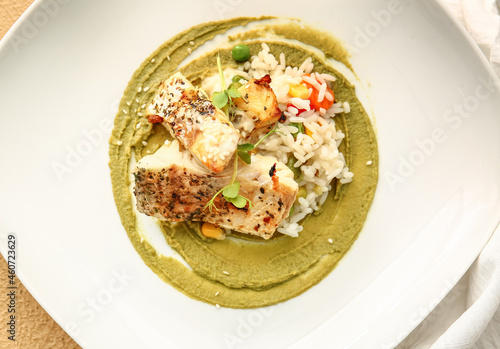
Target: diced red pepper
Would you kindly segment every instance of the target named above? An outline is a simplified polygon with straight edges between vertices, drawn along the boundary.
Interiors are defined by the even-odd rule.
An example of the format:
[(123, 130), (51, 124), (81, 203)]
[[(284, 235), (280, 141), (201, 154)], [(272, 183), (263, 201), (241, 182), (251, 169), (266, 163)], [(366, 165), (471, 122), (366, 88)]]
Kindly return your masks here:
[(287, 110), (290, 106), (291, 107), (298, 109), (298, 113), (296, 114), (297, 116), (306, 111), (306, 109), (300, 109), (295, 106), (291, 103), (288, 103), (287, 106)]
[[(304, 80), (303, 79), (302, 83), (305, 84), (308, 89), (312, 87), (312, 92), (310, 96), (309, 95), (310, 104), (311, 108), (317, 111), (319, 111), (321, 107), (322, 108), (326, 110), (330, 108), (333, 105), (334, 101), (334, 94), (332, 90), (327, 86), (326, 92), (331, 94), (333, 98), (331, 101), (326, 98), (326, 95), (321, 102), (318, 102), (318, 98), (319, 92), (313, 85)], [(310, 74), (305, 74), (305, 76), (309, 76), (310, 78)]]
[(148, 121), (153, 124), (160, 123), (164, 121), (164, 120), (161, 116), (157, 115), (149, 115), (148, 117)]

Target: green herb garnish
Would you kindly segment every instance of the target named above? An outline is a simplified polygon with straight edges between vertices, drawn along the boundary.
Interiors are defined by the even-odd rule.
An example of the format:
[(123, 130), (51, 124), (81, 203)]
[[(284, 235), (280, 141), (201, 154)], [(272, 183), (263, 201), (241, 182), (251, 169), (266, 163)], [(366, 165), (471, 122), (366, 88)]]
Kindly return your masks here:
[(259, 140), (256, 144), (246, 143), (238, 145), (237, 150), (238, 156), (247, 164), (251, 164), (251, 157), (249, 153), (251, 151), (257, 147), (262, 141), (270, 135), (275, 132), (279, 132), (277, 130), (279, 123), (276, 123), (272, 130), (267, 133), (264, 137)]
[[(237, 173), (238, 159), (239, 158), (247, 164), (251, 164), (251, 155), (248, 153), (253, 150), (266, 138), (273, 133), (277, 131), (280, 122), (277, 122), (275, 126), (263, 137), (256, 144), (247, 143), (241, 144), (237, 146), (237, 156), (235, 156), (234, 168), (233, 175), (229, 184), (217, 192), (205, 206), (203, 209), (209, 209), (211, 212), (212, 208), (218, 209), (215, 204), (215, 200), (222, 192), (222, 197), (228, 202), (232, 203), (236, 208), (243, 208), (248, 204), (251, 209), (253, 203), (248, 199), (239, 194), (240, 186), (240, 182), (236, 180)], [(234, 107), (232, 100), (232, 98), (243, 98), (237, 89), (238, 83), (241, 87), (241, 80), (246, 80), (242, 77), (236, 74), (232, 79), (232, 84), (227, 89), (221, 63), (220, 56), (217, 56), (217, 63), (221, 81), (222, 91), (220, 92), (214, 92), (212, 99), (213, 104), (217, 107), (224, 110), (227, 116), (229, 116), (228, 107)]]
[(232, 203), (235, 207), (240, 208), (244, 208), (248, 202), (249, 208), (252, 208), (253, 204), (250, 200), (246, 198), (239, 194), (240, 182), (236, 180), (238, 161), (238, 157), (235, 157), (234, 170), (232, 178), (230, 184), (229, 184), (217, 192), (208, 203), (204, 206), (204, 210), (208, 208), (210, 211), (214, 208), (218, 210), (214, 202), (218, 195), (222, 193), (223, 198), (228, 202)]
[(222, 68), (220, 56), (218, 54), (217, 59), (217, 63), (220, 76), (221, 80), (222, 90), (221, 92), (214, 92), (212, 98), (212, 103), (218, 108), (224, 111), (224, 112), (229, 119), (229, 108), (234, 108), (233, 98), (241, 98), (241, 93), (237, 89), (237, 88), (233, 82), (227, 89), (225, 79)]

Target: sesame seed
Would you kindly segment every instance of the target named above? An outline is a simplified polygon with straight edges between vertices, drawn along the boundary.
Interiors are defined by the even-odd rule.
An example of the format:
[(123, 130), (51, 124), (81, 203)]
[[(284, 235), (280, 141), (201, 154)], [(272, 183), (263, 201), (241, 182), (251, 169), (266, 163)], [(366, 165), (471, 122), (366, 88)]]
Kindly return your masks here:
[(134, 100), (138, 103), (139, 103), (139, 99), (137, 98)]
[(187, 50), (189, 54), (193, 51), (191, 50), (193, 49), (189, 48)]
[(138, 89), (139, 94), (142, 90), (142, 86), (141, 85)]
[(144, 115), (140, 112), (138, 112), (137, 114), (138, 116), (142, 116)]
[(146, 141), (142, 141), (143, 146), (147, 146), (147, 142)]
[(230, 273), (226, 271), (224, 271), (222, 272), (226, 275), (230, 275)]
[(328, 241), (331, 245), (333, 242), (334, 241), (330, 238), (329, 237)]
[(121, 141), (117, 141), (117, 143), (115, 143), (119, 146), (120, 146), (124, 143)]
[(369, 161), (367, 161), (366, 165), (372, 165), (373, 163), (371, 160)]
[(155, 58), (153, 58), (152, 60), (151, 58), (151, 63), (154, 63), (155, 62)]
[(189, 44), (193, 46), (195, 44), (194, 41), (189, 41)]
[(215, 294), (215, 296), (218, 296), (220, 292), (218, 290)]
[(214, 306), (218, 309), (221, 307), (219, 306), (221, 305), (217, 304)]
[(140, 242), (143, 243), (144, 239), (145, 238), (141, 237)]
[(127, 110), (124, 109), (122, 110), (124, 114), (127, 114)]
[(132, 104), (130, 102), (126, 102), (126, 104), (130, 106)]
[(144, 109), (146, 106), (146, 104), (143, 104), (141, 107), (141, 109)]
[(141, 123), (140, 122), (136, 125), (136, 129), (139, 129), (141, 127)]
[(150, 87), (149, 86), (144, 88), (144, 92), (147, 92), (148, 91)]
[(168, 61), (170, 61), (170, 56), (168, 55), (166, 56)]

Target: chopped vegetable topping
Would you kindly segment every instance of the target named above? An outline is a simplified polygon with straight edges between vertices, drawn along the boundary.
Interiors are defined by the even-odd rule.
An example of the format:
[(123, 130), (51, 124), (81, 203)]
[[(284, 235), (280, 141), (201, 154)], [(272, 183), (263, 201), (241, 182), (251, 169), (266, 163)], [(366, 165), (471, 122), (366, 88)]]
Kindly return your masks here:
[[(334, 94), (332, 90), (326, 85), (326, 83), (321, 84), (320, 82), (315, 79), (311, 82), (317, 81), (317, 84), (313, 84), (305, 80), (313, 79), (310, 74), (305, 74), (304, 76), (310, 79), (303, 79), (303, 83), (308, 89), (312, 89), (311, 94), (308, 99), (310, 100), (310, 105), (314, 110), (318, 111), (322, 108), (327, 110), (333, 105), (334, 101)], [(320, 94), (321, 87), (319, 90), (317, 85), (322, 86), (324, 85), (323, 90)], [(330, 97), (331, 95), (331, 100), (327, 97), (328, 93)]]
[(291, 84), (290, 87), (288, 94), (292, 97), (295, 97), (303, 99), (308, 99), (309, 95), (309, 91), (307, 87), (303, 84)]
[(221, 228), (211, 223), (209, 223), (205, 222), (201, 227), (201, 231), (204, 236), (219, 240), (225, 239), (224, 238), (224, 230)]
[(306, 188), (302, 187), (299, 187), (299, 190), (296, 198), (296, 202), (300, 201), (299, 200), (299, 198), (305, 198), (307, 196), (307, 192)]
[(234, 77), (233, 75), (232, 82), (241, 82), (241, 80), (245, 81), (247, 80), (243, 77), (239, 75), (235, 75)]
[(305, 127), (305, 134), (311, 137), (312, 137), (313, 133), (309, 128)]
[(298, 111), (296, 115), (298, 116), (302, 113), (306, 111), (306, 109), (301, 109), (297, 108), (294, 104), (290, 103), (287, 104), (287, 109), (291, 107), (297, 109)]
[(299, 183), (302, 181), (303, 177), (302, 170), (301, 172), (300, 168), (294, 166), (294, 165), (297, 161), (297, 160), (292, 154), (288, 159), (286, 166), (294, 173), (294, 179)]
[(298, 130), (297, 132), (292, 134), (295, 139), (299, 133), (305, 133), (305, 128), (303, 124), (304, 123), (290, 123), (290, 126), (296, 127)]
[(250, 50), (248, 46), (244, 44), (238, 44), (232, 48), (232, 56), (234, 60), (238, 62), (242, 62), (248, 60), (250, 57)]
[(160, 123), (164, 121), (163, 117), (162, 117), (158, 115), (149, 115), (148, 117), (148, 121), (153, 124)]

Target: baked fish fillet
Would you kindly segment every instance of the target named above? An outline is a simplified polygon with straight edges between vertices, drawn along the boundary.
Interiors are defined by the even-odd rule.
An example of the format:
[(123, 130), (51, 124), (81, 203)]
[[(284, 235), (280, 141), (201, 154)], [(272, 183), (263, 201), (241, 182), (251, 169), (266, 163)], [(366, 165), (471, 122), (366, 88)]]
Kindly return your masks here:
[(133, 171), (135, 178), (134, 192), (139, 212), (167, 221), (201, 221), (216, 224), (223, 227), (269, 239), (279, 225), (288, 215), (297, 195), (298, 187), (292, 171), (284, 164), (276, 161), (272, 158), (256, 155), (252, 156), (252, 163), (248, 166), (240, 160), (237, 179), (240, 183), (240, 194), (253, 202), (253, 206), (239, 209), (229, 203), (219, 195), (215, 201), (215, 207), (211, 210), (203, 208), (217, 192), (230, 183), (233, 165), (221, 173), (215, 175), (199, 164), (189, 152), (180, 150), (177, 140), (163, 146), (156, 152), (141, 159)]
[(155, 123), (161, 122), (180, 143), (194, 155), (208, 169), (216, 173), (222, 171), (227, 165), (235, 151), (241, 134), (232, 125), (221, 110), (215, 107), (202, 90), (195, 88), (181, 73), (176, 73), (172, 77), (161, 83), (158, 91), (147, 110), (148, 121)]

